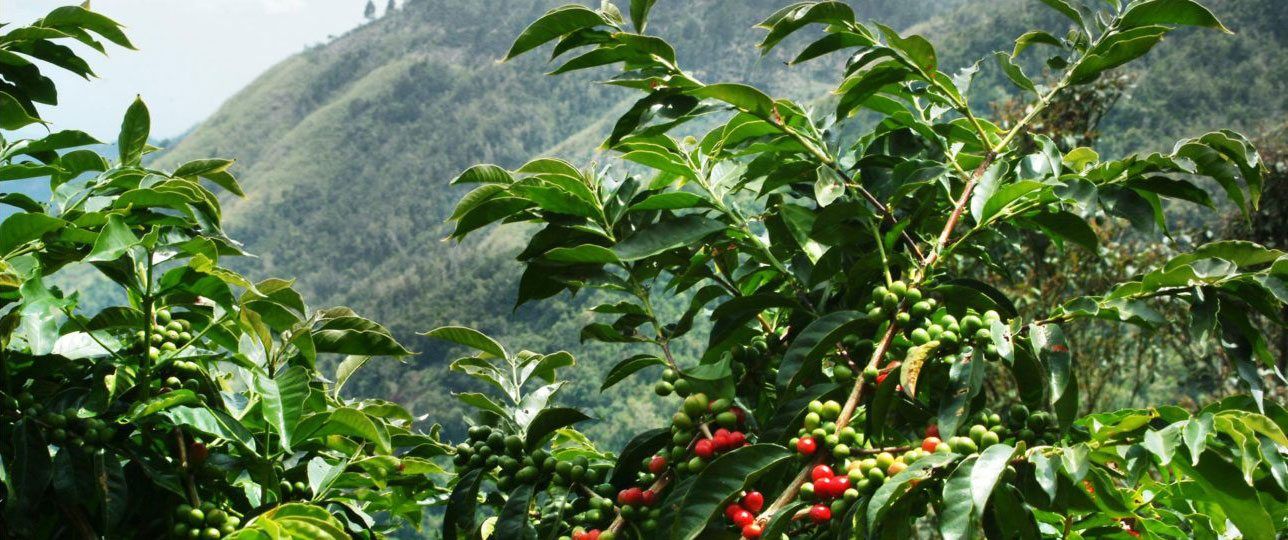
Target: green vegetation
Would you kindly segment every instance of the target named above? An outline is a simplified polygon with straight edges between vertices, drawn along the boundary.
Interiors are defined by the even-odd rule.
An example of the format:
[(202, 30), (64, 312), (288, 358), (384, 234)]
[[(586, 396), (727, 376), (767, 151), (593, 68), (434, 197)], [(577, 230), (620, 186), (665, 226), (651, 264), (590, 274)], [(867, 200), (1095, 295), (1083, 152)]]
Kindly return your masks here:
[[(451, 230), (442, 225), (461, 190), (442, 181), (476, 160), (516, 167), (532, 154), (587, 158), (629, 101), (612, 89), (586, 83), (604, 77), (597, 73), (551, 78), (534, 76), (553, 68), (536, 55), (497, 65), (513, 35), (554, 1), (507, 2), (501, 11), (484, 2), (421, 0), (322, 46), (305, 51), (270, 70), (159, 158), (168, 166), (209, 154), (236, 156), (235, 171), (244, 179), (249, 198), (226, 201), (228, 229), (261, 257), (236, 266), (254, 276), (293, 275), (300, 289), (326, 303), (350, 305), (385, 322), (418, 355), (409, 371), (393, 365), (372, 366), (349, 387), (365, 394), (387, 395), (419, 412), (461, 410), (444, 389), (462, 390), (461, 381), (444, 375), (446, 347), (415, 335), (431, 324), (465, 324), (537, 350), (575, 351), (588, 375), (564, 390), (569, 401), (590, 407), (593, 416), (623, 420), (595, 424), (589, 431), (621, 445), (627, 432), (665, 413), (647, 389), (619, 388), (607, 400), (591, 382), (629, 353), (578, 342), (579, 329), (590, 317), (565, 317), (595, 303), (589, 296), (511, 310), (520, 269), (512, 260), (523, 246), (512, 230), (497, 230), (463, 246), (441, 241)], [(1255, 128), (1263, 118), (1284, 116), (1284, 26), (1272, 0), (1214, 3), (1214, 11), (1238, 34), (1220, 37), (1181, 30), (1140, 64), (1153, 72), (1163, 63), (1193, 66), (1173, 71), (1202, 83), (1171, 84), (1171, 75), (1140, 77), (1131, 99), (1120, 101), (1109, 122), (1135, 130), (1127, 143), (1113, 142), (1114, 148), (1161, 147), (1180, 137), (1219, 127)], [(784, 68), (788, 55), (775, 51), (765, 58), (741, 45), (759, 38), (751, 27), (779, 3), (758, 0), (719, 4), (720, 17), (706, 17), (714, 3), (699, 1), (697, 10), (658, 9), (655, 27), (676, 45), (684, 62), (706, 78), (747, 80), (771, 91), (823, 95), (837, 60)], [(860, 18), (874, 18), (898, 28), (926, 29), (949, 71), (993, 50), (1010, 50), (1009, 39), (1032, 25), (1058, 31), (1068, 25), (1039, 4), (1017, 0), (965, 2), (883, 0), (853, 4)], [(1001, 95), (1001, 78), (993, 63), (985, 63), (971, 99), (981, 108)], [(1234, 91), (1247, 98), (1190, 100)], [(465, 426), (448, 422), (447, 431), (459, 434)], [(1109, 138), (1126, 140), (1117, 126)], [(1235, 47), (1244, 54), (1217, 54)]]
[[(1141, 0), (1097, 9), (1063, 0), (1044, 0), (1073, 30), (1017, 32), (1014, 49), (989, 55), (1022, 107), (1003, 106), (998, 117), (979, 113), (969, 98), (980, 63), (950, 72), (926, 38), (859, 21), (844, 2), (803, 2), (768, 15), (759, 49), (769, 52), (806, 27), (823, 28), (792, 62), (798, 64), (836, 53), (847, 58), (831, 100), (814, 109), (747, 84), (689, 72), (674, 46), (651, 32), (650, 1), (630, 3), (629, 18), (609, 3), (597, 10), (575, 5), (552, 9), (523, 30), (505, 56), (512, 59), (552, 43), (559, 73), (613, 65), (609, 82), (644, 94), (619, 116), (602, 148), (632, 165), (623, 171), (540, 156), (512, 169), (492, 164), (472, 165), (452, 181), (471, 188), (452, 212), (452, 239), (466, 238), (492, 224), (525, 224), (518, 303), (539, 303), (562, 292), (599, 291), (604, 297), (580, 336), (601, 343), (649, 347), (615, 365), (604, 378), (605, 389), (633, 381), (679, 401), (669, 422), (637, 434), (614, 456), (569, 429), (553, 448), (580, 462), (571, 468), (528, 457), (523, 464), (478, 459), (536, 426), (579, 424), (578, 410), (522, 397), (513, 373), (529, 373), (536, 357), (512, 354), (483, 334), (453, 325), (429, 334), (475, 350), (451, 368), (502, 391), (457, 395), (474, 410), (468, 441), (456, 446), (457, 474), (443, 527), (445, 537), (613, 539), (620, 538), (972, 538), (1276, 538), (1288, 529), (1287, 410), (1266, 396), (1263, 373), (1279, 366), (1260, 325), (1283, 327), (1288, 253), (1243, 240), (1173, 242), (1143, 256), (1100, 248), (1105, 230), (1131, 228), (1131, 238), (1178, 234), (1172, 218), (1185, 205), (1211, 208), (1214, 195), (1226, 197), (1246, 221), (1259, 209), (1269, 171), (1247, 138), (1226, 129), (1177, 141), (1168, 151), (1105, 157), (1086, 144), (1120, 86), (1113, 69), (1144, 58), (1180, 26), (1229, 32), (1211, 12), (1191, 0)], [(1120, 349), (1070, 341), (1063, 330), (1088, 321), (1139, 329), (1126, 340), (1149, 352), (1160, 329), (1221, 348), (1214, 360), (1237, 373), (1241, 394), (1187, 409), (1170, 404), (1084, 413), (1102, 397), (1079, 380), (1088, 357), (1101, 382), (1126, 373)], [(1053, 288), (1033, 272), (1061, 258), (1100, 259), (1105, 261)], [(697, 354), (678, 354), (673, 347), (695, 332), (707, 338)], [(1036, 55), (1054, 74), (1034, 81), (1023, 70)], [(549, 378), (530, 395), (556, 395), (564, 381)], [(688, 308), (676, 316), (657, 309), (678, 299)], [(693, 321), (710, 312), (710, 328), (696, 329)]]
[[(0, 222), (0, 535), (9, 538), (199, 538), (331, 540), (372, 537), (424, 522), (427, 505), (415, 503), (443, 495), (438, 459), (449, 451), (432, 427), (422, 433), (403, 406), (379, 399), (344, 399), (338, 391), (372, 357), (410, 355), (384, 327), (343, 307), (310, 310), (288, 280), (250, 280), (222, 265), (243, 253), (221, 228), (222, 207), (215, 192), (243, 194), (225, 159), (194, 159), (170, 170), (145, 166), (151, 118), (143, 101), (134, 101), (125, 114), (112, 159), (87, 148), (103, 144), (81, 131), (59, 130), (38, 138), (14, 137), (16, 130), (44, 123), (33, 103), (56, 104), (58, 92), (46, 72), (59, 69), (90, 76), (89, 64), (65, 45), (77, 42), (103, 52), (108, 44), (132, 47), (117, 22), (85, 8), (66, 5), (26, 27), (9, 27), (0, 37), (0, 129), (0, 180), (43, 179), (52, 195), (45, 203), (16, 193), (0, 196), (0, 202), (18, 210)], [(80, 290), (54, 285), (65, 274), (96, 275), (111, 293), (103, 306), (85, 305)], [(319, 355), (353, 355), (325, 375), (315, 368)]]
[[(49, 200), (0, 193), (9, 211), (0, 222), (0, 536), (19, 538), (345, 539), (396, 536), (429, 522), (447, 538), (609, 540), (630, 538), (1039, 537), (1273, 538), (1288, 532), (1288, 413), (1282, 406), (1288, 253), (1247, 240), (1282, 241), (1283, 166), (1281, 145), (1271, 144), (1269, 168), (1246, 138), (1225, 128), (1162, 145), (1157, 135), (1235, 116), (1240, 127), (1263, 127), (1253, 115), (1282, 111), (1282, 98), (1245, 98), (1283, 86), (1274, 36), (1277, 13), (1218, 3), (1254, 30), (1229, 48), (1205, 44), (1226, 26), (1194, 0), (1134, 0), (1122, 6), (1043, 0), (1050, 11), (998, 0), (980, 17), (978, 3), (886, 0), (869, 7), (884, 20), (943, 38), (947, 51), (914, 32), (866, 22), (844, 2), (803, 2), (772, 11), (754, 2), (653, 11), (653, 0), (546, 9), (545, 1), (510, 9), (414, 0), (336, 42), (289, 60), (162, 156), (149, 142), (150, 116), (141, 99), (128, 108), (110, 158), (99, 141), (77, 130), (24, 138), (58, 94), (43, 69), (89, 75), (88, 63), (63, 44), (132, 46), (115, 20), (73, 5), (0, 35), (0, 181), (43, 181)], [(1186, 61), (1225, 53), (1254, 84), (1175, 88), (1115, 107), (1125, 92), (1164, 87), (1179, 61), (1159, 45), (1165, 35), (1189, 40)], [(301, 292), (348, 300), (397, 321), (392, 330), (347, 308), (309, 309)], [(1150, 123), (1143, 102), (1200, 101), (1207, 110)], [(560, 78), (535, 77), (534, 51), (555, 40)], [(1193, 234), (1218, 208), (1231, 214), (1217, 241)], [(755, 52), (737, 22), (766, 14)], [(583, 69), (621, 67), (608, 86), (592, 85)], [(248, 157), (243, 163), (203, 157), (201, 144)], [(412, 180), (459, 168), (452, 185)], [(256, 195), (246, 199), (234, 171), (250, 174)], [(1013, 29), (1019, 39), (988, 44), (988, 32)], [(245, 235), (263, 259), (248, 261), (236, 235)], [(1156, 405), (1179, 391), (1201, 403)], [(303, 286), (267, 274), (299, 272)], [(499, 165), (455, 164), (482, 156)]]

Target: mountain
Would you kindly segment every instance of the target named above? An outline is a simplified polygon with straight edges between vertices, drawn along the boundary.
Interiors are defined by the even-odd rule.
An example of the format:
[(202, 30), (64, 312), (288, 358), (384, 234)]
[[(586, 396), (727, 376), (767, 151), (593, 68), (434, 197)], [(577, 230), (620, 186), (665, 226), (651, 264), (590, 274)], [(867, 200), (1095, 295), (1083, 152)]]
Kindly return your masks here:
[[(496, 62), (524, 25), (557, 3), (544, 0), (412, 0), (402, 9), (279, 63), (235, 96), (159, 158), (163, 166), (211, 155), (234, 157), (248, 197), (226, 203), (230, 233), (260, 257), (239, 264), (255, 276), (293, 276), (316, 305), (345, 304), (382, 321), (421, 353), (406, 365), (374, 364), (348, 387), (354, 393), (389, 396), (458, 430), (458, 406), (446, 390), (460, 390), (465, 381), (446, 372), (449, 349), (414, 334), (445, 324), (472, 325), (501, 338), (510, 346), (548, 352), (564, 348), (575, 352), (584, 372), (564, 395), (619, 423), (590, 426), (590, 432), (620, 444), (618, 435), (654, 423), (660, 408), (647, 389), (622, 385), (601, 396), (596, 383), (624, 352), (578, 344), (578, 330), (592, 319), (585, 311), (587, 297), (513, 309), (519, 267), (511, 261), (521, 245), (511, 230), (492, 230), (461, 245), (445, 243), (447, 215), (462, 190), (447, 183), (459, 170), (481, 161), (513, 168), (535, 155), (560, 155), (583, 165), (607, 157), (585, 153), (605, 137), (614, 118), (639, 95), (619, 88), (590, 84), (598, 73), (543, 77), (548, 67), (536, 53), (508, 63)], [(1286, 94), (1285, 15), (1279, 0), (1219, 0), (1210, 3), (1239, 35), (1228, 37), (1209, 32), (1181, 32), (1153, 52), (1140, 83), (1104, 124), (1125, 133), (1105, 142), (1113, 149), (1153, 148), (1163, 141), (1223, 125), (1255, 130), (1263, 119), (1284, 117)], [(658, 3), (649, 25), (677, 45), (681, 64), (701, 80), (749, 80), (779, 94), (820, 97), (835, 79), (840, 58), (787, 68), (778, 54), (762, 58), (752, 48), (761, 34), (751, 26), (785, 2), (765, 0), (699, 0)], [(1010, 40), (1035, 23), (1058, 32), (1064, 22), (1035, 0), (876, 0), (853, 3), (863, 16), (926, 35), (938, 44), (943, 65), (960, 66), (991, 51), (1010, 48)], [(1003, 95), (996, 67), (989, 64), (977, 82), (974, 99), (984, 104)], [(794, 40), (782, 49), (798, 49), (801, 41)]]

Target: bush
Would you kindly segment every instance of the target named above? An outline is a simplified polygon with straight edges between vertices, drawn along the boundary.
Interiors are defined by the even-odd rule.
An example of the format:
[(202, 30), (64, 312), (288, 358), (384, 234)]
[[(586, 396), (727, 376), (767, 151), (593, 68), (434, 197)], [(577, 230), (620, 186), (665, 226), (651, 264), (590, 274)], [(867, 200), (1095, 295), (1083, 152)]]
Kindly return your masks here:
[[(19, 209), (0, 224), (0, 481), (3, 485), (1, 529), (5, 538), (365, 538), (423, 522), (426, 504), (442, 494), (433, 477), (443, 471), (434, 459), (447, 453), (434, 428), (423, 434), (403, 407), (380, 399), (343, 400), (338, 394), (347, 379), (373, 357), (410, 355), (385, 328), (345, 308), (309, 309), (287, 280), (250, 281), (220, 263), (243, 252), (221, 229), (219, 191), (242, 195), (225, 159), (202, 159), (166, 172), (145, 166), (150, 119), (145, 105), (137, 100), (125, 113), (114, 162), (87, 147), (103, 144), (80, 131), (58, 131), (39, 139), (0, 140), (0, 180), (48, 177), (52, 196), (47, 204), (16, 194), (3, 194), (0, 202)], [(77, 41), (103, 51), (103, 40), (131, 48), (116, 22), (84, 8), (68, 6), (0, 37), (0, 75), (7, 83), (0, 91), (0, 129), (13, 130), (42, 123), (33, 103), (56, 104), (55, 86), (39, 69), (52, 65), (88, 77), (89, 65), (59, 42)], [(91, 310), (82, 305), (82, 291), (67, 292), (52, 284), (64, 274), (88, 270), (106, 278), (94, 295), (125, 303)], [(329, 377), (317, 372), (315, 361), (325, 354), (349, 355)]]
[[(1264, 168), (1250, 142), (1228, 130), (1179, 141), (1172, 152), (1104, 159), (1087, 146), (1063, 149), (1028, 125), (1066, 93), (1085, 92), (1109, 70), (1141, 57), (1178, 25), (1226, 29), (1208, 10), (1189, 0), (1143, 0), (1102, 13), (1066, 0), (1043, 1), (1066, 18), (1068, 33), (1027, 32), (1008, 50), (988, 58), (1028, 100), (1015, 123), (992, 122), (971, 110), (966, 94), (983, 61), (956, 73), (940, 72), (934, 48), (925, 38), (855, 21), (852, 10), (840, 2), (793, 3), (765, 19), (764, 53), (807, 26), (822, 27), (793, 63), (844, 51), (844, 77), (822, 112), (736, 82), (704, 83), (681, 69), (671, 44), (644, 31), (651, 2), (633, 1), (626, 16), (607, 2), (599, 10), (567, 5), (538, 18), (514, 41), (509, 58), (556, 41), (554, 58), (578, 51), (554, 73), (611, 65), (622, 67), (607, 83), (645, 92), (617, 122), (603, 147), (620, 156), (624, 172), (539, 157), (512, 171), (493, 165), (472, 166), (453, 181), (475, 186), (452, 215), (458, 240), (491, 223), (533, 222), (518, 293), (521, 303), (591, 288), (620, 298), (591, 309), (609, 319), (585, 326), (583, 340), (652, 345), (656, 353), (622, 359), (603, 382), (605, 390), (640, 373), (656, 374), (655, 391), (679, 398), (671, 424), (640, 433), (614, 457), (568, 427), (584, 416), (548, 404), (562, 383), (551, 373), (526, 391), (546, 356), (510, 353), (486, 336), (458, 327), (430, 333), (479, 351), (452, 368), (495, 385), (502, 398), (462, 393), (461, 399), (479, 410), (469, 438), (454, 451), (457, 473), (443, 533), (447, 537), (695, 538), (734, 537), (970, 537), (1119, 536), (1272, 538), (1285, 529), (1285, 409), (1264, 397), (1260, 369), (1274, 369), (1260, 324), (1282, 325), (1286, 254), (1243, 240), (1212, 242), (1157, 262), (1096, 295), (1062, 299), (1025, 320), (1007, 295), (969, 272), (1004, 271), (1000, 249), (1038, 233), (1064, 253), (1097, 258), (1100, 240), (1090, 223), (1123, 223), (1152, 234), (1168, 232), (1163, 200), (1210, 205), (1211, 196), (1194, 177), (1208, 177), (1246, 216), (1258, 206)], [(1219, 340), (1250, 393), (1192, 410), (1166, 406), (1079, 415), (1078, 370), (1062, 327), (1094, 319), (1139, 327), (1138, 340), (1165, 325), (1182, 325), (1198, 339)], [(676, 357), (670, 346), (708, 315), (712, 321), (705, 351), (695, 358)], [(1022, 71), (1026, 56), (1040, 53), (1058, 78), (1036, 83)], [(683, 296), (689, 309), (676, 319), (658, 316), (656, 297)], [(983, 381), (1001, 379), (1009, 392), (985, 393)]]

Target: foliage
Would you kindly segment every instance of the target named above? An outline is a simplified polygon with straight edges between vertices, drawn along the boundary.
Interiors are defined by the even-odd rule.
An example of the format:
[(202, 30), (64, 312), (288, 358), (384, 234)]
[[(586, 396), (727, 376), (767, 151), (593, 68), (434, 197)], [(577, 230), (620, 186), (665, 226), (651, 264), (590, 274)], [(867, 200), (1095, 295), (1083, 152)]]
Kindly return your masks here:
[[(807, 2), (783, 7), (763, 21), (765, 53), (808, 25), (824, 30), (792, 60), (795, 64), (844, 51), (843, 79), (824, 113), (738, 82), (705, 83), (681, 68), (673, 45), (647, 32), (652, 2), (633, 1), (625, 12), (606, 2), (598, 10), (572, 5), (549, 11), (520, 32), (507, 59), (555, 41), (556, 73), (610, 65), (622, 67), (607, 83), (645, 93), (619, 117), (604, 145), (626, 164), (626, 173), (541, 157), (513, 169), (477, 164), (452, 182), (471, 187), (451, 216), (459, 240), (492, 223), (529, 223), (518, 303), (589, 289), (614, 297), (591, 310), (607, 319), (583, 327), (583, 340), (653, 347), (655, 354), (627, 358), (611, 370), (605, 388), (656, 365), (664, 367), (655, 392), (684, 398), (669, 426), (638, 434), (614, 461), (568, 431), (585, 461), (574, 464), (536, 447), (521, 418), (541, 417), (518, 393), (539, 354), (513, 357), (483, 335), (453, 328), (430, 333), (483, 351), (453, 366), (508, 393), (509, 405), (471, 393), (457, 396), (479, 410), (470, 439), (454, 451), (458, 474), (443, 533), (448, 536), (615, 538), (621, 537), (906, 537), (929, 525), (946, 537), (1140, 536), (1273, 538), (1284, 530), (1288, 412), (1265, 398), (1258, 369), (1275, 365), (1252, 313), (1280, 325), (1288, 255), (1250, 242), (1231, 240), (1201, 244), (1098, 291), (1060, 300), (1037, 315), (1022, 316), (1008, 296), (966, 271), (999, 266), (990, 248), (1031, 231), (1045, 236), (1063, 252), (1099, 253), (1099, 240), (1088, 221), (1117, 220), (1143, 231), (1168, 232), (1165, 200), (1202, 204), (1213, 197), (1192, 178), (1205, 177), (1247, 217), (1259, 206), (1265, 168), (1247, 139), (1223, 130), (1180, 141), (1172, 150), (1105, 160), (1090, 147), (1064, 148), (1027, 128), (1063, 92), (1076, 91), (1149, 52), (1180, 25), (1227, 30), (1207, 9), (1189, 0), (1138, 0), (1098, 12), (1075, 1), (1043, 0), (1072, 28), (1068, 33), (1025, 32), (1010, 49), (987, 57), (1030, 102), (1024, 118), (1005, 126), (977, 115), (968, 101), (972, 79), (984, 61), (950, 74), (927, 38), (857, 21), (851, 8), (841, 2)], [(1061, 326), (1076, 320), (1102, 320), (1149, 330), (1182, 323), (1200, 340), (1219, 339), (1250, 393), (1192, 411), (1166, 405), (1080, 415), (1074, 351)], [(690, 358), (671, 348), (709, 314), (712, 323), (704, 350)], [(1058, 76), (1045, 83), (1026, 76), (1024, 57), (1037, 54)], [(689, 308), (675, 317), (658, 311), (657, 297), (682, 296)], [(1014, 394), (981, 393), (985, 379), (1013, 380)], [(1189, 320), (1166, 319), (1153, 307), (1166, 300)]]
[[(601, 394), (600, 382), (617, 361), (641, 352), (577, 340), (590, 307), (609, 299), (593, 292), (514, 307), (516, 282), (522, 268), (512, 262), (524, 245), (522, 228), (487, 228), (462, 245), (440, 242), (452, 229), (442, 224), (467, 186), (445, 186), (443, 181), (478, 160), (515, 169), (534, 155), (560, 155), (582, 165), (635, 96), (591, 83), (599, 74), (584, 70), (550, 78), (535, 76), (553, 68), (540, 53), (498, 63), (516, 34), (557, 1), (407, 1), (396, 17), (384, 17), (282, 61), (230, 99), (215, 114), (155, 155), (157, 166), (172, 167), (210, 155), (236, 156), (233, 168), (249, 196), (224, 201), (226, 231), (260, 256), (227, 263), (255, 278), (283, 275), (295, 277), (295, 287), (318, 305), (346, 305), (385, 324), (409, 348), (422, 353), (408, 365), (373, 362), (344, 387), (352, 395), (379, 395), (442, 419), (445, 434), (464, 435), (463, 408), (449, 393), (482, 388), (447, 372), (447, 363), (432, 361), (458, 351), (416, 333), (433, 324), (468, 325), (536, 351), (568, 350), (581, 359), (576, 377), (560, 391), (564, 400), (608, 421), (583, 424), (582, 429), (604, 447), (616, 449), (672, 411), (647, 388), (622, 383)], [(1179, 30), (1131, 69), (1148, 71), (1105, 119), (1096, 150), (1109, 157), (1127, 149), (1168, 149), (1176, 138), (1227, 126), (1254, 133), (1259, 118), (1284, 117), (1286, 28), (1277, 0), (1214, 0), (1212, 8), (1237, 35), (1216, 37), (1205, 29)], [(806, 29), (763, 58), (745, 42), (756, 37), (752, 25), (785, 3), (776, 0), (694, 1), (691, 9), (659, 2), (649, 23), (679, 50), (686, 68), (712, 80), (740, 79), (777, 95), (822, 95), (842, 59), (838, 56), (800, 65), (784, 65), (816, 30)], [(998, 49), (1012, 50), (1011, 38), (1035, 27), (1062, 34), (1068, 19), (1032, 0), (866, 0), (851, 3), (859, 19), (878, 19), (899, 30), (914, 28), (935, 42), (943, 72), (966, 66)], [(1002, 96), (1006, 81), (994, 64), (987, 62), (972, 84), (971, 101), (982, 109)], [(1146, 401), (1174, 401), (1174, 386), (1160, 382), (1145, 391)], [(678, 353), (692, 355), (705, 332), (705, 316)], [(662, 296), (657, 308), (677, 317), (687, 307)], [(1020, 59), (1028, 75), (1040, 79), (1042, 59)], [(1110, 381), (1124, 393), (1136, 388), (1131, 379), (1122, 377)], [(1211, 228), (1210, 222), (1192, 220), (1197, 227)]]
[[(42, 70), (55, 66), (88, 77), (89, 64), (62, 43), (77, 42), (103, 52), (104, 40), (131, 47), (116, 21), (82, 7), (61, 7), (27, 27), (9, 27), (0, 38), (0, 127), (10, 132), (0, 143), (0, 180), (47, 178), (52, 195), (46, 204), (21, 195), (5, 195), (0, 201), (20, 210), (0, 222), (0, 480), (0, 531), (12, 538), (331, 538), (374, 537), (406, 523), (419, 525), (426, 507), (446, 495), (433, 479), (443, 471), (434, 459), (447, 453), (434, 428), (421, 433), (404, 407), (381, 399), (342, 399), (339, 389), (370, 357), (410, 355), (385, 328), (344, 307), (310, 310), (287, 279), (250, 280), (224, 266), (222, 261), (245, 254), (223, 231), (220, 192), (243, 194), (225, 159), (195, 159), (168, 171), (147, 166), (150, 115), (142, 101), (134, 101), (124, 116), (114, 161), (84, 147), (102, 143), (79, 131), (57, 131), (38, 138), (8, 138), (12, 130), (43, 123), (33, 103), (56, 104), (55, 86)], [(80, 293), (51, 286), (61, 272), (95, 271), (112, 284), (118, 305), (85, 310)], [(322, 355), (347, 355), (334, 374), (321, 374), (314, 365)]]

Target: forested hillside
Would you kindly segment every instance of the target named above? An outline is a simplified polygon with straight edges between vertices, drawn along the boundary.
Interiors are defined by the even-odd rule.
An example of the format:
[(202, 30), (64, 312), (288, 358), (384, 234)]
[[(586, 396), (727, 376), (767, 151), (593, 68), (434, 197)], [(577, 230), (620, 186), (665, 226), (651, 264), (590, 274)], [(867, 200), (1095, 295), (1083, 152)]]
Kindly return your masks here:
[[(166, 166), (207, 154), (234, 157), (248, 197), (227, 203), (229, 232), (264, 257), (241, 269), (257, 276), (298, 276), (297, 286), (321, 305), (345, 304), (386, 323), (417, 352), (415, 371), (371, 369), (348, 389), (397, 399), (434, 418), (457, 418), (457, 406), (447, 391), (464, 381), (447, 373), (448, 351), (413, 333), (448, 324), (471, 325), (509, 342), (540, 350), (570, 349), (589, 373), (578, 381), (593, 381), (621, 358), (621, 351), (579, 347), (577, 333), (591, 316), (569, 319), (556, 314), (577, 312), (584, 299), (568, 299), (564, 305), (513, 309), (520, 268), (511, 261), (522, 245), (511, 231), (491, 231), (486, 240), (459, 247), (443, 241), (451, 205), (463, 192), (447, 184), (458, 171), (477, 161), (513, 167), (532, 154), (556, 153), (570, 141), (601, 140), (632, 95), (610, 86), (588, 87), (586, 76), (532, 77), (533, 72), (551, 69), (533, 57), (506, 64), (496, 63), (523, 24), (559, 2), (544, 0), (411, 0), (401, 9), (322, 46), (309, 49), (271, 69), (160, 157)], [(1254, 132), (1279, 122), (1288, 108), (1288, 59), (1283, 53), (1287, 22), (1279, 0), (1223, 0), (1210, 3), (1237, 35), (1223, 40), (1210, 34), (1182, 33), (1145, 60), (1145, 69), (1169, 73), (1134, 88), (1106, 120), (1131, 135), (1104, 141), (1108, 151), (1157, 146), (1162, 141), (1225, 125)], [(651, 23), (677, 46), (682, 62), (703, 80), (751, 80), (774, 89), (810, 89), (835, 78), (835, 66), (823, 63), (786, 67), (779, 55), (760, 58), (746, 52), (761, 34), (751, 26), (783, 1), (701, 0), (687, 15), (659, 1)], [(1060, 21), (1035, 0), (882, 0), (853, 3), (863, 16), (928, 35), (951, 66), (1009, 45), (1017, 34), (1034, 23), (1061, 32)], [(628, 407), (651, 412), (653, 400), (641, 390), (602, 398), (585, 382), (566, 392), (601, 417), (631, 418), (640, 425), (589, 426), (590, 432), (610, 437), (651, 423), (650, 414), (623, 414)], [(988, 65), (973, 97), (986, 102), (1001, 97), (996, 66)], [(1160, 116), (1163, 110), (1183, 110), (1186, 115)], [(564, 156), (584, 161), (595, 156)]]

